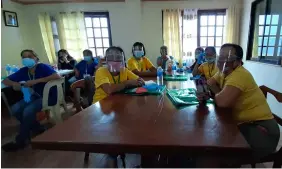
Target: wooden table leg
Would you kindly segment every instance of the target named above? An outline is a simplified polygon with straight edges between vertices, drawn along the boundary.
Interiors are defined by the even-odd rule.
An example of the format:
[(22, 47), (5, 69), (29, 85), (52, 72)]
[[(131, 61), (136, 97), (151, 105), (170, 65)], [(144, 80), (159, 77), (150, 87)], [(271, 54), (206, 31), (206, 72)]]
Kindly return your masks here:
[(89, 160), (89, 152), (85, 152), (84, 161), (84, 162), (88, 162)]

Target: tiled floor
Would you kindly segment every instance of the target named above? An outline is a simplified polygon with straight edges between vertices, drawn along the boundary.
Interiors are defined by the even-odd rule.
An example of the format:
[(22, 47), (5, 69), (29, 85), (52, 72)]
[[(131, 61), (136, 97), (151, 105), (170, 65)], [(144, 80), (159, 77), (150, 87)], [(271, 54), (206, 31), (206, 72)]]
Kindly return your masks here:
[[(7, 168), (16, 168), (20, 167), (23, 168), (49, 168), (53, 167), (60, 168), (73, 168), (90, 167), (92, 168), (96, 167), (100, 168), (103, 167), (107, 167), (106, 164), (107, 156), (104, 154), (99, 154), (91, 153), (89, 162), (86, 165), (83, 160), (84, 156), (84, 152), (72, 152), (56, 151), (34, 150), (30, 148), (32, 147), (28, 147), (23, 150), (17, 152), (13, 152), (9, 153), (1, 151), (1, 159), (2, 167)], [(2, 118), (1, 124), (2, 128), (2, 144), (3, 144), (9, 141), (13, 138), (17, 131), (17, 122), (11, 118)], [(140, 155), (126, 154), (126, 163), (127, 167), (133, 167), (140, 164)], [(257, 164), (256, 167), (259, 168), (268, 168), (272, 167), (272, 163), (265, 163), (263, 164)], [(278, 148), (282, 147), (282, 132), (281, 135), (280, 140)], [(119, 160), (119, 167), (122, 167), (120, 158)], [(245, 165), (241, 167), (252, 167), (249, 165)], [(73, 105), (68, 105), (68, 108), (71, 109)]]

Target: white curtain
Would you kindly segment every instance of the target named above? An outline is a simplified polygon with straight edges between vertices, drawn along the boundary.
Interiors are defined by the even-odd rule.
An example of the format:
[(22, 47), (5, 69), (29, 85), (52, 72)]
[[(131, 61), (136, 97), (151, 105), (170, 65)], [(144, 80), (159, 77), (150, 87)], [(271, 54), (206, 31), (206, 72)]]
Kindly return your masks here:
[(54, 43), (53, 34), (51, 24), (51, 19), (49, 14), (47, 13), (40, 13), (38, 17), (39, 21), (40, 28), (43, 41), (45, 49), (48, 59), (50, 63), (50, 64), (54, 64), (56, 61), (57, 60), (56, 57)]
[(183, 57), (187, 58), (194, 58), (194, 52), (197, 47), (197, 9), (184, 9), (183, 14), (183, 40), (183, 47), (182, 45), (183, 53)]
[(239, 42), (239, 35), (240, 17), (240, 9), (239, 5), (233, 5), (227, 9), (226, 20), (225, 32), (224, 43), (233, 43), (238, 44)]
[(76, 59), (79, 60), (81, 59), (83, 55), (82, 54), (83, 50), (87, 49), (88, 48), (85, 28), (84, 15), (82, 12), (76, 12), (66, 13), (64, 12), (57, 15), (58, 27), (59, 36), (60, 44), (61, 48), (66, 49), (70, 54), (72, 56)]
[(181, 10), (179, 9), (166, 9), (164, 10), (163, 11), (163, 32), (164, 46), (165, 44), (168, 48), (168, 54), (172, 56), (176, 59), (178, 60), (178, 59), (182, 58), (181, 39), (180, 32), (181, 34), (180, 24), (181, 20), (180, 16), (181, 14)]

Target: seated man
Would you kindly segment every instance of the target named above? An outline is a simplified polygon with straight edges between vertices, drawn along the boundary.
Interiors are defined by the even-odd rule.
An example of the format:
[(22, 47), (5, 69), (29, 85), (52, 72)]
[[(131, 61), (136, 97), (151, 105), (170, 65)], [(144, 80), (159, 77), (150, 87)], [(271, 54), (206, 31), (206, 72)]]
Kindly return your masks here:
[(118, 47), (113, 46), (113, 47), (108, 48), (106, 51), (105, 56), (107, 67), (100, 67), (97, 71), (95, 75), (95, 83), (96, 91), (93, 99), (93, 103), (99, 101), (116, 92), (118, 92), (130, 87), (135, 87), (144, 85), (144, 81), (126, 68), (125, 69), (124, 56)]
[[(25, 147), (30, 139), (30, 132), (31, 130), (35, 132), (40, 133), (44, 131), (44, 129), (36, 119), (36, 113), (40, 112), (42, 108), (42, 103), (43, 91), (44, 87), (47, 82), (53, 80), (61, 78), (51, 67), (47, 65), (42, 63), (38, 63), (39, 60), (36, 54), (31, 50), (25, 50), (21, 52), (22, 63), (25, 67), (22, 68), (18, 71), (4, 79), (3, 82), (6, 86), (11, 86), (15, 89), (19, 90), (22, 87), (29, 87), (33, 89), (30, 99), (24, 99), (12, 106), (13, 117), (14, 115), (20, 123), (20, 130), (17, 136), (15, 142), (11, 142), (2, 146), (3, 151), (15, 151)], [(56, 88), (52, 88), (49, 94), (49, 105), (55, 105), (57, 100), (57, 95)]]
[(240, 131), (250, 146), (253, 150), (253, 158), (254, 162), (267, 155), (275, 151), (280, 137), (280, 133), (278, 125), (273, 116), (265, 97), (255, 81), (251, 73), (242, 66), (243, 50), (239, 45), (231, 44), (224, 44), (221, 48), (217, 65), (220, 73), (218, 73), (207, 82), (211, 90), (216, 94), (214, 99), (217, 106), (232, 108), (232, 115), (237, 124)]
[(156, 69), (151, 62), (145, 55), (146, 55), (145, 48), (143, 44), (139, 42), (135, 42), (132, 49), (133, 56), (128, 60), (128, 69), (130, 70), (137, 75), (143, 77), (157, 76), (157, 71)]

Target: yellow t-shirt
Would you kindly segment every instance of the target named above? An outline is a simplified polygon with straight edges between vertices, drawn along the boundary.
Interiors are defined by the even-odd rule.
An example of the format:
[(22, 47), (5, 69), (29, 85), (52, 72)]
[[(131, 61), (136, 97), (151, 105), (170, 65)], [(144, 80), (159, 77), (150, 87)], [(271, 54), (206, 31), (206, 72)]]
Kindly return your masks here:
[(137, 70), (140, 72), (144, 72), (148, 70), (152, 67), (153, 67), (153, 65), (151, 61), (146, 57), (145, 56), (143, 57), (139, 60), (137, 60), (132, 56), (128, 61), (128, 69), (132, 71), (136, 69)]
[(213, 63), (214, 64), (209, 64), (206, 62), (199, 66), (198, 71), (202, 74), (204, 75), (207, 80), (214, 76), (218, 71), (218, 67)]
[(95, 85), (96, 89), (95, 94), (93, 98), (93, 103), (94, 103), (103, 99), (107, 97), (108, 95), (101, 87), (102, 84), (107, 84), (105, 83), (112, 84), (117, 84), (119, 83), (127, 80), (138, 79), (139, 77), (130, 71), (126, 68), (124, 68), (120, 71), (120, 75), (114, 76), (112, 76), (108, 69), (105, 67), (101, 67), (96, 71), (95, 78)]
[(222, 88), (225, 86), (233, 86), (241, 90), (241, 94), (236, 102), (232, 113), (235, 119), (238, 123), (238, 124), (242, 123), (247, 122), (272, 119), (273, 117), (269, 106), (264, 95), (256, 83), (253, 77), (249, 71), (244, 68), (245, 67), (239, 66), (241, 67), (236, 68), (231, 74), (224, 78), (219, 74), (221, 73), (217, 73), (214, 77), (218, 83), (221, 87)]

